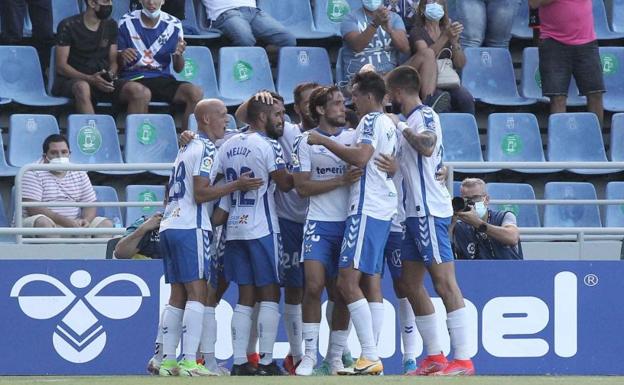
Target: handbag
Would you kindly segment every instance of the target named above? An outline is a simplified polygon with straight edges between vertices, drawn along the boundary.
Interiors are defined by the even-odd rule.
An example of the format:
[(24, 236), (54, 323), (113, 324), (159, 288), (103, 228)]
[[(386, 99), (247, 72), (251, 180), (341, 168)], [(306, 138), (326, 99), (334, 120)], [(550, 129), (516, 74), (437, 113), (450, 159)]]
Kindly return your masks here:
[[(448, 48), (444, 48), (438, 53), (437, 60), (437, 67), (438, 71), (437, 82), (437, 87), (441, 89), (451, 89), (456, 88), (460, 86), (460, 78), (457, 72), (453, 69), (452, 55), (452, 51)], [(447, 58), (441, 59), (439, 58), (443, 51), (447, 51), (451, 54), (451, 58)]]

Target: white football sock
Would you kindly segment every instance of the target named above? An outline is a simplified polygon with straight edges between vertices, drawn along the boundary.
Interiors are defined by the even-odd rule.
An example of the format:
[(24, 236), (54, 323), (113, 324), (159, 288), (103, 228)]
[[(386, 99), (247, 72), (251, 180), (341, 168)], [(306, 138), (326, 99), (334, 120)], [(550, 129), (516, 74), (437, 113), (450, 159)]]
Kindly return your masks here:
[(369, 302), (369, 306), (371, 313), (373, 330), (375, 345), (377, 346), (379, 342), (379, 338), (383, 327), (384, 313), (384, 304), (377, 302)]
[(163, 358), (163, 336), (162, 325), (165, 313), (166, 313), (169, 305), (167, 303), (164, 307), (161, 313), (157, 330), (157, 334), (155, 342), (154, 354), (153, 358), (156, 362), (160, 363)]
[(196, 360), (196, 355), (201, 339), (203, 326), (204, 312), (205, 307), (202, 303), (195, 301), (187, 301), (184, 312), (182, 325), (183, 351), (183, 359), (194, 361)]
[(206, 306), (205, 308), (203, 322), (203, 327), (200, 350), (203, 354), (205, 362), (205, 366), (211, 370), (216, 369), (215, 348), (217, 337), (217, 324), (215, 314), (215, 307)]
[(399, 320), (401, 332), (401, 337), (403, 345), (403, 363), (410, 359), (416, 361), (417, 339), (417, 330), (414, 313), (408, 298), (399, 298)]
[(177, 360), (176, 353), (176, 349), (180, 341), (182, 326), (182, 321), (184, 313), (184, 310), (168, 305), (163, 314), (162, 330), (163, 336), (163, 360), (171, 359), (173, 360)]
[(231, 323), (232, 335), (233, 358), (235, 365), (240, 365), (247, 362), (247, 358), (246, 353), (252, 327), (252, 318), (253, 308), (248, 306), (237, 304), (234, 310)]
[(317, 358), (318, 345), (318, 339), (320, 327), (320, 323), (302, 323), (302, 333), (305, 344), (305, 354), (310, 357), (316, 362)]
[(465, 360), (470, 359), (469, 344), (469, 337), (468, 316), (466, 308), (464, 307), (447, 314), (447, 326), (449, 331), (451, 342), (451, 346), (453, 351), (454, 359)]
[(273, 350), (277, 335), (280, 317), (279, 308), (279, 304), (275, 302), (264, 301), (260, 303), (260, 307), (258, 315), (258, 327), (259, 347), (260, 359), (259, 363), (265, 365), (271, 364), (272, 360)]
[(293, 361), (296, 363), (301, 359), (302, 355), (302, 308), (301, 304), (296, 305), (288, 304), (284, 304), (284, 319), (285, 327), (290, 347), (290, 353), (293, 357)]
[(368, 303), (365, 298), (363, 298), (347, 305), (362, 349), (362, 357), (363, 357), (369, 360), (375, 361), (379, 359), (375, 342), (372, 323), (372, 315)]
[(415, 316), (415, 321), (418, 331), (422, 338), (427, 355), (439, 355), (442, 351), (438, 330), (436, 315), (437, 314), (433, 313), (432, 314), (423, 316)]
[(258, 337), (257, 328), (258, 316), (260, 307), (260, 303), (256, 302), (253, 308), (251, 316), (252, 323), (251, 326), (251, 331), (249, 335), (248, 345), (246, 349), (246, 354), (252, 354), (257, 352), (258, 344)]
[(349, 334), (349, 330), (332, 330), (330, 334), (329, 341), (328, 352), (326, 357), (326, 361), (330, 362), (334, 360), (341, 360), (346, 347)]

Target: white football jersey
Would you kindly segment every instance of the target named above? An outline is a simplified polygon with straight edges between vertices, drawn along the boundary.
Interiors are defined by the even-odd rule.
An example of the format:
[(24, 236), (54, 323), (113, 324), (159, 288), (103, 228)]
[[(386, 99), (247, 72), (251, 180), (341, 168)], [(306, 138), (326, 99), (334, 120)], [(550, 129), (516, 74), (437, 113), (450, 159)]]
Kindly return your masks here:
[(397, 192), (391, 178), (386, 172), (379, 170), (373, 161), (381, 154), (395, 156), (397, 143), (396, 128), (392, 120), (383, 113), (376, 112), (365, 115), (361, 120), (356, 129), (356, 143), (369, 144), (373, 146), (375, 150), (365, 169), (364, 173), (359, 182), (351, 186), (349, 205), (349, 215), (364, 214), (379, 220), (390, 220), (397, 211)]
[(179, 149), (168, 185), (167, 203), (160, 226), (160, 231), (171, 229), (198, 229), (211, 230), (210, 218), (212, 203), (208, 202), (197, 204), (194, 199), (194, 186), (193, 177), (198, 176), (209, 178), (213, 182), (213, 169), (216, 159), (216, 148), (210, 140), (204, 137), (198, 137)]
[[(348, 168), (348, 164), (321, 145), (311, 145), (307, 144), (308, 133), (304, 133), (296, 139), (292, 159), (294, 172), (311, 172), (311, 180), (327, 180), (342, 176)], [(348, 215), (349, 186), (343, 186), (319, 195), (311, 196), (306, 219), (317, 221), (340, 222), (345, 221)], [(355, 131), (343, 129), (336, 135), (329, 137), (333, 140), (344, 145), (351, 145), (355, 137)], [(319, 133), (324, 134), (321, 130), (315, 129)]]
[[(392, 217), (391, 228), (391, 232), (403, 232), (403, 225), (402, 225), (405, 220), (405, 212), (403, 202), (403, 178), (400, 167), (392, 178), (395, 188), (397, 192), (397, 213)], [(399, 131), (396, 131), (397, 137), (397, 153), (403, 144), (404, 140), (401, 135)]]
[[(285, 193), (277, 189), (275, 198), (276, 204), (277, 214), (279, 218), (283, 218), (301, 224), (305, 223), (307, 209), (310, 200), (300, 197), (296, 190), (292, 189), (291, 191)], [(295, 140), (301, 133), (300, 125), (296, 125), (288, 122), (284, 122), (284, 134), (278, 140), (284, 153), (284, 160), (289, 171), (292, 172), (293, 168), (292, 158), (293, 148)]]
[(273, 233), (279, 233), (279, 229), (275, 207), (274, 195), (276, 187), (275, 183), (270, 177), (270, 173), (286, 167), (281, 146), (276, 140), (271, 139), (264, 134), (253, 131), (248, 131), (233, 136), (222, 144), (218, 153), (218, 161), (219, 173), (224, 175), (227, 183), (237, 180), (241, 174), (251, 172), (252, 177), (260, 178), (265, 182), (259, 189), (245, 192), (237, 191), (229, 195), (229, 216), (227, 226), (227, 240), (247, 240), (258, 239)]
[(422, 217), (430, 215), (443, 218), (452, 216), (453, 212), (449, 193), (443, 182), (436, 180), (436, 173), (442, 166), (443, 153), (442, 132), (439, 117), (429, 106), (421, 105), (409, 114), (407, 121), (410, 130), (417, 133), (428, 131), (434, 132), (437, 138), (433, 154), (429, 157), (421, 156), (405, 139), (401, 147), (399, 157), (401, 170), (404, 177), (405, 195), (404, 203), (407, 217)]

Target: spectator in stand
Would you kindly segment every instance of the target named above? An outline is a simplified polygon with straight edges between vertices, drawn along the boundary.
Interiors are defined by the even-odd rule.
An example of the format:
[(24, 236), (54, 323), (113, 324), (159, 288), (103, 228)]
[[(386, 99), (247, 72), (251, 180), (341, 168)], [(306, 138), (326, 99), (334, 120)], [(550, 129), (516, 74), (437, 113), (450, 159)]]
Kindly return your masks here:
[(255, 46), (257, 38), (267, 44), (266, 49), (268, 54), (275, 58), (280, 47), (291, 46), (296, 46), (296, 38), (286, 28), (267, 13), (257, 8), (256, 0), (201, 0), (207, 11), (207, 16), (213, 27), (220, 30), (231, 42), (233, 46)]
[(367, 64), (372, 65), (377, 73), (384, 74), (392, 70), (400, 64), (400, 54), (410, 55), (409, 43), (404, 24), (400, 16), (384, 7), (382, 0), (362, 0), (363, 7), (352, 10), (343, 20), (341, 24), (341, 32), (343, 39), (343, 63), (344, 78), (350, 80)]
[[(451, 58), (455, 71), (459, 71), (466, 65), (466, 58), (458, 39), (463, 29), (462, 23), (454, 22), (449, 18), (446, 0), (420, 0), (414, 20), (414, 25), (410, 33), (410, 43), (412, 51), (417, 57), (422, 57), (429, 61), (428, 65), (421, 64), (417, 69), (421, 75), (423, 82), (421, 96), (431, 95), (436, 87), (437, 69), (434, 62), (438, 58)], [(451, 111), (474, 114), (475, 110), (474, 98), (464, 86), (459, 86), (448, 90), (451, 98)]]
[(57, 30), (56, 63), (57, 76), (52, 91), (53, 95), (74, 98), (77, 112), (83, 114), (94, 114), (94, 104), (100, 101), (112, 101), (112, 96), (115, 86), (113, 81), (116, 77), (117, 69), (117, 23), (110, 19), (113, 4), (112, 0), (85, 0), (87, 9), (83, 13), (66, 18), (60, 22)]
[(458, 211), (454, 212), (452, 231), (454, 243), (454, 249), (457, 259), (481, 259), (514, 260), (523, 259), (522, 249), (519, 237), (519, 232), (516, 222), (516, 216), (510, 211), (493, 211), (488, 208), (489, 197), (486, 191), (486, 185), (484, 181), (478, 178), (467, 178), (462, 182), (460, 192), (466, 203), (467, 211)]
[[(27, 171), (23, 178), (23, 202), (39, 202), (66, 201), (71, 203), (80, 202), (96, 202), (95, 192), (86, 173), (81, 171)], [(114, 226), (109, 219), (96, 216), (96, 207), (86, 207), (82, 208), (76, 207), (29, 207), (24, 210), (24, 218), (23, 227), (41, 227), (52, 228), (56, 227), (109, 228)], [(43, 156), (37, 163), (64, 164), (69, 163), (70, 151), (67, 139), (63, 135), (54, 134), (47, 137), (43, 144)]]
[(162, 217), (162, 213), (159, 212), (147, 218), (143, 216), (139, 218), (127, 228), (125, 233), (115, 246), (114, 257), (118, 259), (163, 259), (160, 255), (160, 247), (159, 228)]
[[(183, 38), (183, 33), (181, 23), (178, 19), (160, 10), (165, 0), (141, 0), (143, 9), (130, 12), (124, 16), (119, 25), (118, 42), (121, 81), (115, 89), (115, 99), (119, 102), (124, 104), (128, 103), (128, 113), (147, 113), (150, 100), (185, 105), (184, 115), (182, 121), (182, 129), (186, 130), (188, 123), (188, 118), (203, 95), (203, 91), (198, 87), (188, 82), (176, 80), (170, 71), (170, 63), (173, 62), (173, 70), (179, 73), (184, 69), (184, 54), (186, 43)], [(133, 100), (133, 95), (142, 95), (138, 101)]]
[(550, 113), (557, 113), (566, 112), (567, 93), (573, 75), (581, 94), (587, 97), (588, 110), (596, 114), (602, 127), (603, 123), (603, 94), (605, 90), (599, 47), (594, 28), (591, 0), (529, 0), (530, 7), (539, 9), (540, 28), (539, 61), (543, 95), (550, 98)]
[(50, 49), (54, 43), (52, 8), (52, 0), (2, 0), (0, 3), (0, 14), (3, 36), (3, 44), (10, 45), (17, 45), (21, 43), (23, 38), (23, 30), (27, 7), (32, 26), (32, 45), (37, 49), (42, 69), (44, 73), (49, 65)]
[[(469, 47), (478, 47), (482, 46), (508, 48), (511, 35), (512, 24), (518, 8), (520, 0), (461, 0), (456, 2), (456, 13), (459, 20), (465, 27), (461, 39), (461, 43), (464, 48)], [(572, 1), (574, 4), (578, 1)]]

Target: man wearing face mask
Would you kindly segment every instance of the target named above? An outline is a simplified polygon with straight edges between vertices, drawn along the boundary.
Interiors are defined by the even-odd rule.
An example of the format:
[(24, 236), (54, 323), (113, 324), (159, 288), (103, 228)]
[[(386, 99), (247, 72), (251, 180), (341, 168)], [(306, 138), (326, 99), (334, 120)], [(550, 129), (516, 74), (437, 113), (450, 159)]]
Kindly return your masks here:
[(85, 0), (86, 9), (83, 13), (66, 18), (60, 22), (58, 27), (55, 62), (57, 75), (52, 91), (53, 95), (74, 98), (77, 113), (86, 114), (94, 114), (94, 104), (100, 101), (110, 101), (115, 87), (114, 81), (117, 71), (117, 26), (114, 20), (109, 18), (112, 12), (113, 0)]
[(454, 212), (454, 216), (457, 221), (453, 230), (454, 247), (457, 259), (486, 259), (509, 260), (523, 260), (522, 250), (519, 238), (519, 232), (516, 222), (516, 217), (511, 211), (495, 211), (488, 208), (489, 198), (487, 194), (485, 182), (478, 178), (466, 178), (461, 185), (461, 197), (473, 203), (473, 207), (469, 206), (469, 211)]
[[(49, 202), (54, 201), (81, 202), (96, 202), (96, 195), (86, 172), (78, 171), (36, 171), (32, 170), (25, 173), (23, 179), (23, 202)], [(96, 207), (79, 207), (29, 207), (25, 209), (23, 214), (25, 218), (23, 222), (23, 227), (75, 227), (104, 228), (113, 227), (112, 222), (106, 218), (96, 216)], [(66, 138), (58, 134), (54, 134), (47, 137), (43, 144), (43, 155), (39, 163), (60, 164), (69, 163), (70, 152), (68, 143)]]

